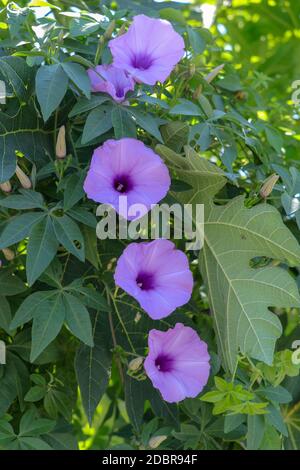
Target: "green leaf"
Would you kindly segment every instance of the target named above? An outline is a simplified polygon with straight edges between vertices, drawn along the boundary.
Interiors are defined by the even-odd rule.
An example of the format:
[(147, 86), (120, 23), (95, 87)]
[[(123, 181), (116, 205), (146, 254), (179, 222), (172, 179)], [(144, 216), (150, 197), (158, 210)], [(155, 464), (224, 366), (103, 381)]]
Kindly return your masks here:
[(83, 98), (78, 101), (72, 109), (69, 114), (70, 118), (82, 113), (84, 113), (93, 109), (108, 101), (109, 100), (108, 96), (102, 95), (92, 95), (90, 99)]
[(159, 130), (158, 124), (154, 117), (150, 114), (146, 114), (134, 107), (129, 107), (128, 112), (135, 118), (136, 122), (140, 127), (148, 132), (153, 136), (160, 142), (164, 142), (163, 141), (161, 134)]
[(44, 65), (40, 67), (36, 75), (36, 92), (38, 101), (40, 105), (44, 121), (46, 122), (49, 118), (54, 110), (56, 110), (64, 97), (68, 87), (68, 77), (60, 64), (56, 64), (52, 65)]
[(192, 48), (193, 53), (196, 55), (203, 54), (201, 53), (205, 50), (206, 44), (206, 42), (204, 38), (204, 35), (201, 35), (199, 31), (198, 32), (195, 28), (189, 27), (187, 27), (188, 36), (190, 44)]
[(266, 420), (277, 429), (280, 433), (286, 437), (288, 437), (288, 431), (279, 407), (278, 408), (276, 407), (272, 404), (270, 404), (267, 408), (268, 413), (266, 416)]
[(257, 450), (259, 447), (262, 441), (264, 435), (265, 427), (265, 421), (264, 416), (260, 415), (252, 415), (254, 416), (249, 415), (248, 417), (248, 421), (247, 444), (247, 450)]
[(226, 435), (241, 425), (245, 420), (245, 415), (240, 414), (236, 414), (234, 415), (226, 415), (224, 421), (224, 431)]
[(93, 347), (94, 345), (91, 320), (89, 313), (85, 306), (74, 296), (70, 294), (66, 293), (63, 298), (64, 298), (65, 309), (66, 313), (66, 323), (72, 333), (88, 346)]
[(0, 249), (6, 248), (22, 240), (28, 236), (30, 231), (32, 227), (43, 219), (47, 214), (40, 212), (29, 212), (11, 218), (9, 222), (5, 226), (0, 236)]
[(16, 383), (15, 370), (12, 364), (7, 360), (7, 366), (1, 366), (2, 370), (4, 367), (4, 372), (0, 379), (0, 416), (4, 415), (14, 400), (17, 396), (17, 390)]
[(88, 227), (93, 229), (93, 233), (96, 234), (97, 219), (96, 218), (92, 213), (85, 209), (81, 207), (75, 207), (73, 208), (68, 210), (67, 213), (73, 218), (82, 224), (86, 225)]
[(46, 387), (36, 385), (32, 387), (31, 387), (29, 391), (26, 394), (24, 398), (24, 401), (30, 402), (34, 402), (39, 401), (45, 396), (46, 392)]
[(233, 92), (239, 91), (243, 89), (243, 87), (237, 74), (233, 74), (227, 73), (224, 78), (217, 81), (216, 85), (226, 90)]
[(67, 211), (73, 207), (84, 195), (83, 184), (85, 177), (85, 173), (83, 172), (78, 173), (74, 173), (68, 178), (64, 187), (64, 210)]
[(0, 295), (0, 328), (2, 328), (7, 334), (11, 334), (10, 325), (12, 316), (11, 315), (11, 311), (10, 306), (7, 300), (4, 296)]
[(109, 131), (112, 127), (111, 108), (107, 107), (99, 107), (90, 112), (87, 118), (84, 128), (81, 141), (82, 141), (82, 144), (85, 144), (105, 133)]
[(91, 426), (94, 413), (101, 399), (107, 388), (110, 375), (111, 363), (112, 359), (111, 346), (109, 342), (110, 334), (109, 327), (106, 314), (97, 311), (93, 323), (93, 333), (94, 347), (90, 347), (83, 345), (78, 349), (75, 360), (75, 368), (77, 379), (79, 385), (83, 404), (88, 420)]
[[(192, 191), (170, 194), (181, 203), (205, 204), (204, 246), (200, 252), (200, 267), (208, 290), (211, 308), (212, 308), (219, 350), (225, 367), (233, 371), (235, 368), (238, 351), (272, 365), (275, 343), (282, 331), (279, 319), (269, 311), (269, 307), (295, 307), (300, 305), (299, 293), (295, 282), (286, 270), (279, 267), (269, 266), (255, 269), (249, 266), (254, 257), (267, 257), (297, 266), (300, 261), (300, 249), (296, 240), (283, 223), (280, 215), (274, 207), (267, 204), (261, 204), (249, 209), (245, 207), (243, 197), (236, 197), (224, 206), (213, 205), (213, 197), (226, 184), (221, 170), (200, 156), (190, 148), (186, 148), (186, 158), (184, 159), (162, 146), (157, 146), (156, 150), (172, 164), (178, 177), (193, 187)], [(198, 229), (200, 234), (203, 227), (198, 221)]]
[(13, 274), (10, 269), (6, 269), (2, 268), (0, 271), (0, 295), (11, 296), (17, 295), (18, 294), (26, 290), (26, 288), (25, 284), (21, 281), (19, 277)]
[(96, 232), (95, 228), (91, 228), (90, 226), (83, 226), (82, 229), (85, 242), (85, 248), (86, 258), (97, 270), (99, 269), (100, 259), (98, 249), (98, 241)]
[(14, 329), (30, 321), (33, 317), (36, 311), (38, 313), (42, 305), (49, 300), (57, 296), (57, 291), (51, 290), (53, 291), (45, 291), (35, 292), (27, 297), (25, 299), (18, 309), (11, 323), (11, 329)]
[(120, 139), (124, 137), (129, 137), (136, 138), (136, 128), (135, 123), (132, 118), (126, 110), (119, 106), (115, 106), (112, 111), (111, 115), (112, 123), (114, 129), (115, 137), (116, 139)]
[(42, 434), (45, 434), (53, 430), (56, 422), (46, 419), (37, 418), (35, 410), (28, 410), (22, 417), (20, 422), (19, 433), (18, 437), (33, 436), (38, 436)]
[(23, 58), (11, 56), (9, 57), (0, 57), (0, 70), (6, 80), (11, 86), (16, 96), (23, 102), (27, 100), (29, 96), (30, 89), (28, 86), (30, 80), (31, 70), (28, 66)]
[(20, 448), (20, 450), (52, 450), (52, 449), (46, 442), (39, 438), (31, 437), (23, 437), (18, 440)]
[(289, 403), (292, 401), (292, 396), (289, 391), (284, 388), (285, 387), (279, 386), (275, 387), (269, 386), (270, 387), (261, 388), (256, 390), (256, 393), (260, 393), (264, 395), (267, 399), (275, 402), (284, 404)]
[(262, 442), (259, 449), (262, 450), (281, 450), (282, 442), (281, 438), (279, 434), (273, 426), (270, 425), (266, 427)]
[(13, 105), (13, 102), (8, 102), (5, 112), (0, 111), (0, 183), (7, 181), (15, 173), (16, 167), (16, 151), (22, 153), (26, 158), (32, 162), (42, 165), (48, 162), (48, 157), (51, 153), (52, 138), (53, 129), (47, 130), (42, 129), (42, 125), (35, 108), (31, 103), (27, 106), (21, 106), (17, 111)]
[(182, 151), (183, 146), (187, 144), (189, 132), (189, 125), (185, 122), (178, 121), (174, 121), (164, 125), (160, 128), (163, 139), (166, 146), (179, 153)]
[(78, 286), (73, 289), (70, 289), (71, 286), (68, 286), (68, 290), (79, 297), (82, 302), (83, 303), (87, 306), (94, 309), (103, 311), (107, 312), (111, 310), (106, 300), (99, 292), (94, 289), (91, 288)]
[(29, 189), (20, 189), (19, 191), (22, 195), (11, 195), (0, 200), (0, 206), (13, 209), (17, 209), (21, 210), (39, 208), (44, 209), (44, 203), (43, 196), (39, 193)]
[(43, 219), (32, 227), (29, 236), (29, 240), (27, 248), (26, 269), (28, 283), (31, 286), (46, 269), (56, 254), (59, 244), (55, 236), (52, 220), (49, 216)]
[(33, 315), (32, 338), (32, 344), (31, 348), (30, 361), (33, 362), (56, 337), (61, 329), (65, 319), (65, 307), (61, 293), (55, 294), (57, 295), (46, 298), (41, 302), (39, 302), (39, 308), (34, 310)]
[(78, 226), (71, 218), (66, 215), (61, 216), (63, 217), (56, 217), (53, 219), (54, 225), (54, 229), (56, 236), (58, 240), (63, 246), (81, 261), (84, 261), (85, 258), (84, 241), (82, 234)]
[(282, 152), (283, 140), (282, 135), (275, 129), (266, 126), (265, 129), (266, 136), (269, 143), (274, 149), (276, 152), (280, 154)]
[(89, 99), (91, 94), (91, 83), (87, 73), (83, 66), (79, 64), (72, 62), (65, 62), (61, 64), (64, 71), (76, 86), (83, 92), (85, 96)]
[(180, 99), (178, 104), (177, 104), (170, 110), (170, 114), (175, 115), (196, 116), (202, 116), (203, 114), (199, 106), (190, 101), (186, 99)]

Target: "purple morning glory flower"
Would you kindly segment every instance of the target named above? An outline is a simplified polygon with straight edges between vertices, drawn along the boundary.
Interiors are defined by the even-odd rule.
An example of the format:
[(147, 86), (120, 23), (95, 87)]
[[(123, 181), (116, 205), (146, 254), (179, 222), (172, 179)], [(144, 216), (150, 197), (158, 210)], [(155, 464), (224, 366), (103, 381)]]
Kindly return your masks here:
[(184, 253), (176, 248), (173, 242), (163, 239), (158, 239), (150, 242), (132, 243), (126, 247), (118, 261), (114, 277), (116, 285), (120, 287), (137, 300), (141, 306), (149, 315), (153, 319), (160, 319), (169, 315), (178, 307), (183, 305), (189, 301), (193, 287), (193, 277), (189, 267), (188, 259)]
[[(155, 204), (165, 197), (169, 189), (171, 182), (168, 169), (159, 156), (152, 150), (144, 145), (142, 142), (132, 138), (123, 138), (119, 140), (108, 140), (94, 151), (89, 170), (84, 183), (84, 189), (88, 197), (97, 202), (109, 204), (114, 207), (116, 211), (129, 220), (141, 217), (151, 209), (151, 205)], [(136, 204), (140, 204), (139, 215), (130, 215), (130, 207)], [(125, 198), (126, 200), (127, 208), (124, 213), (123, 204)]]
[(195, 398), (202, 390), (208, 380), (210, 369), (209, 361), (210, 357), (207, 348), (207, 344), (199, 338), (198, 334), (192, 328), (185, 326), (178, 322), (175, 327), (165, 331), (151, 330), (148, 337), (149, 353), (144, 363), (144, 368), (154, 387), (160, 390), (164, 400), (171, 403), (180, 401), (186, 398)]
[(107, 93), (117, 102), (121, 102), (125, 100), (126, 92), (134, 90), (135, 83), (133, 79), (126, 74), (124, 70), (116, 68), (112, 65), (100, 65), (93, 69), (89, 69), (88, 73), (91, 83), (93, 92), (103, 92)]
[(181, 36), (176, 32), (168, 21), (159, 19), (150, 18), (142, 14), (134, 17), (133, 22), (126, 33), (110, 41), (109, 44), (113, 58), (114, 65), (127, 71), (136, 81), (151, 85), (154, 85), (157, 81), (164, 82), (176, 65), (184, 55), (184, 42)]

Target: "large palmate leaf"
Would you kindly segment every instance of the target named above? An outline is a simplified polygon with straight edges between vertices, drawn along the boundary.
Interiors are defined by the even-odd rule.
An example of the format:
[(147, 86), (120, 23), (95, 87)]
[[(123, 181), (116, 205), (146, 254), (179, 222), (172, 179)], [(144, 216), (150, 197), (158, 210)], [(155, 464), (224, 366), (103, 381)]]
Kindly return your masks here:
[(300, 261), (300, 248), (296, 240), (282, 222), (281, 216), (274, 207), (264, 203), (248, 209), (245, 207), (243, 197), (234, 198), (227, 205), (219, 206), (213, 204), (213, 198), (225, 183), (225, 178), (218, 168), (200, 156), (190, 148), (186, 148), (185, 158), (162, 146), (157, 146), (157, 150), (176, 171), (178, 177), (192, 186), (192, 190), (173, 194), (181, 203), (204, 204), (205, 219), (204, 230), (204, 245), (200, 253), (200, 268), (208, 290), (211, 308), (213, 312), (218, 345), (225, 367), (230, 370), (235, 369), (238, 351), (271, 365), (276, 339), (281, 335), (281, 322), (268, 308), (300, 306), (300, 300), (296, 283), (287, 271), (280, 267), (268, 266), (255, 269), (249, 264), (254, 257), (266, 257), (296, 266)]
[(47, 162), (51, 147), (51, 138), (52, 132), (45, 131), (41, 126), (41, 123), (33, 106), (23, 106), (16, 110), (13, 104), (6, 112), (0, 112), (0, 182), (6, 181), (15, 173), (16, 165), (16, 152), (20, 152), (31, 161), (40, 165)]

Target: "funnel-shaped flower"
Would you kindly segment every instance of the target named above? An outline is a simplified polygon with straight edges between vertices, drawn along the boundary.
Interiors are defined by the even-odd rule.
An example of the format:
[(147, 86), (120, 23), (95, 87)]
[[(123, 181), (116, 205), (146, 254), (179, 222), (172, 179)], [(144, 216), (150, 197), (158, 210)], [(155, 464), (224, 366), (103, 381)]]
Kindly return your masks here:
[(151, 18), (141, 14), (134, 17), (133, 22), (126, 33), (110, 41), (109, 44), (113, 58), (114, 65), (127, 71), (136, 81), (151, 85), (154, 85), (157, 81), (164, 82), (176, 65), (184, 55), (184, 42), (181, 36), (175, 31), (170, 23), (164, 20)]
[(175, 245), (171, 241), (163, 239), (158, 239), (151, 242), (132, 243), (126, 247), (118, 261), (114, 277), (116, 284), (137, 300), (141, 306), (149, 315), (152, 319), (160, 319), (169, 315), (178, 307), (183, 305), (189, 301), (193, 287), (193, 278), (186, 255), (181, 251), (176, 249)]
[(176, 323), (175, 327), (163, 332), (154, 329), (150, 331), (148, 339), (149, 353), (144, 363), (144, 368), (154, 387), (160, 390), (164, 400), (171, 403), (180, 401), (186, 398), (195, 398), (202, 390), (208, 380), (210, 368), (209, 361), (210, 357), (208, 353), (206, 343), (202, 341), (193, 329), (180, 323)]
[(125, 73), (124, 70), (116, 68), (112, 65), (101, 65), (94, 68), (96, 69), (89, 69), (88, 73), (91, 83), (93, 92), (104, 92), (108, 94), (117, 102), (121, 102), (125, 100), (126, 92), (134, 90), (134, 80)]
[[(140, 210), (139, 217), (145, 214), (151, 209), (151, 205), (159, 202), (167, 194), (171, 182), (168, 170), (166, 166), (158, 155), (140, 141), (132, 138), (123, 138), (119, 140), (108, 140), (94, 151), (90, 167), (84, 185), (84, 189), (89, 198), (97, 202), (109, 204), (124, 217), (132, 220), (136, 217), (128, 215), (131, 207), (136, 204), (141, 205)], [(125, 198), (128, 209), (125, 214), (122, 209), (122, 204)]]

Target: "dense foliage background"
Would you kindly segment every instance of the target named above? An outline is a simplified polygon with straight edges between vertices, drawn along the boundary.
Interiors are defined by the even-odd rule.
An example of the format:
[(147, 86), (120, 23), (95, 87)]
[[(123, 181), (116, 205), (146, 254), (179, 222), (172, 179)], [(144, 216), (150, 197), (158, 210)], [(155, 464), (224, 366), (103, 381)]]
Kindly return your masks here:
[[(300, 445), (300, 386), (298, 361), (292, 361), (293, 342), (300, 339), (299, 316), (299, 295), (300, 235), (299, 110), (292, 100), (293, 82), (300, 79), (299, 59), (300, 9), (298, 2), (283, 0), (243, 0), (184, 3), (122, 0), (116, 2), (52, 1), (10, 2), (0, 0), (0, 77), (7, 85), (8, 100), (0, 106), (0, 182), (10, 181), (12, 191), (0, 195), (0, 339), (7, 344), (7, 364), (0, 366), (0, 449), (148, 449), (298, 449)], [(125, 242), (96, 240), (96, 205), (86, 198), (81, 188), (93, 149), (109, 138), (136, 135), (164, 158), (174, 178), (167, 201), (203, 203), (207, 206), (206, 241), (202, 253), (189, 253), (195, 284), (192, 301), (162, 322), (150, 320), (133, 299), (115, 290), (113, 275), (116, 262)], [(111, 60), (107, 42), (139, 12), (169, 20), (185, 40), (187, 54), (165, 84), (152, 87), (141, 85), (129, 97), (129, 106), (118, 105), (101, 93), (91, 95), (85, 69)], [(201, 396), (170, 406), (149, 383), (127, 368), (134, 354), (145, 355), (149, 328), (166, 329), (180, 320), (196, 329), (209, 346), (212, 368), (209, 382)], [(67, 157), (55, 158), (58, 129), (66, 125)], [(32, 188), (28, 190), (28, 179), (15, 176), (16, 164), (31, 180)], [(266, 179), (275, 173), (280, 176), (274, 187)], [(184, 250), (185, 242), (176, 240), (178, 247)]]

